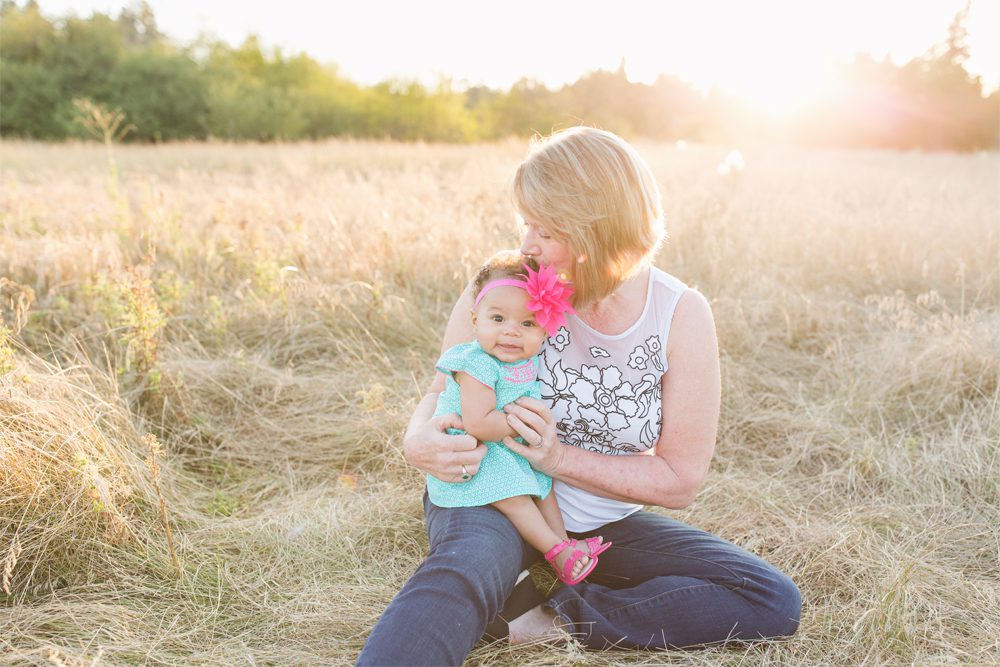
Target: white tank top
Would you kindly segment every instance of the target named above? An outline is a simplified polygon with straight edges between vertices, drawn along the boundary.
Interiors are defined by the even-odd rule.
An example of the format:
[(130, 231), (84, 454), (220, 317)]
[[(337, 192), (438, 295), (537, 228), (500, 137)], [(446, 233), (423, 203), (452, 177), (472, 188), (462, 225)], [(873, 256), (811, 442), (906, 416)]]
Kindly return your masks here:
[[(565, 326), (548, 339), (541, 353), (542, 365), (538, 378), (542, 386), (541, 398), (550, 404), (560, 440), (565, 444), (609, 455), (628, 455), (653, 450), (660, 434), (662, 378), (667, 369), (665, 350), (671, 322), (678, 300), (687, 288), (685, 284), (659, 269), (651, 267), (644, 310), (635, 323), (622, 333), (611, 336), (597, 332), (576, 316), (569, 315)], [(568, 531), (584, 532), (623, 518), (641, 509), (641, 505), (605, 498), (556, 480), (554, 490)]]

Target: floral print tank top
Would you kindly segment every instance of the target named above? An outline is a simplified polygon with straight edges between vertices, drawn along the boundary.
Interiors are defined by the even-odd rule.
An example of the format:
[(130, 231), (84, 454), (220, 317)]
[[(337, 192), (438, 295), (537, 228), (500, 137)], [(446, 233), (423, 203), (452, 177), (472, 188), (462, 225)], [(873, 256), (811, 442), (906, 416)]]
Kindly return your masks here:
[[(653, 450), (660, 435), (663, 374), (668, 371), (665, 351), (671, 322), (677, 303), (687, 287), (683, 282), (652, 266), (650, 270), (645, 306), (637, 321), (624, 332), (609, 336), (596, 331), (574, 315), (568, 315), (566, 325), (547, 341), (541, 353), (542, 364), (539, 376), (542, 399), (550, 404), (560, 440), (565, 444), (609, 455), (637, 454)], [(620, 519), (640, 509), (641, 505), (601, 497), (557, 480), (554, 487), (568, 531), (583, 532)]]

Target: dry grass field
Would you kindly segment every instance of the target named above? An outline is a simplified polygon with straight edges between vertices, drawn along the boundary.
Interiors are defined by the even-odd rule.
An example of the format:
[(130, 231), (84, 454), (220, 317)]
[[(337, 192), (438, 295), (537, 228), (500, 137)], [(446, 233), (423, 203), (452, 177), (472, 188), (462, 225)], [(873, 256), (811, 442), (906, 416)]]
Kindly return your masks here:
[[(427, 549), (420, 505), (422, 475), (401, 459), (400, 432), (431, 374), (447, 312), (474, 266), (491, 251), (518, 244), (505, 184), (527, 146), (519, 142), (478, 146), (430, 146), (363, 142), (246, 146), (204, 144), (114, 147), (115, 171), (103, 146), (2, 142), (0, 157), (0, 665), (343, 665), (352, 663), (377, 617)], [(707, 483), (692, 508), (672, 514), (754, 550), (791, 574), (804, 594), (800, 634), (781, 642), (717, 647), (698, 652), (584, 652), (579, 646), (477, 647), (470, 665), (997, 664), (1000, 650), (1000, 156), (771, 149), (745, 151), (745, 170), (719, 174), (727, 149), (639, 144), (663, 187), (670, 239), (656, 263), (704, 292), (714, 307), (720, 337), (724, 395), (718, 449)]]

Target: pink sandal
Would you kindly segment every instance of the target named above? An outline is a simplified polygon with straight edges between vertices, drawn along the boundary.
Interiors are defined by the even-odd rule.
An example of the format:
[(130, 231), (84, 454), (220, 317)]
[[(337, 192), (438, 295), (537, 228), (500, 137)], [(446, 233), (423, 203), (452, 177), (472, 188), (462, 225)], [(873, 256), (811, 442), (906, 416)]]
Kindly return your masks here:
[[(608, 549), (612, 543), (596, 544), (596, 538), (587, 538), (587, 545), (590, 552), (588, 553), (576, 548), (578, 542), (574, 539), (567, 539), (556, 545), (543, 556), (552, 565), (556, 572), (557, 577), (563, 582), (569, 585), (574, 585), (584, 580), (594, 569), (597, 565), (597, 554)], [(576, 579), (571, 578), (574, 565), (581, 559), (588, 556), (590, 558), (589, 563)], [(574, 548), (560, 571), (555, 562), (556, 557), (567, 548)]]
[(611, 542), (603, 542), (599, 541), (599, 537), (587, 537), (585, 540), (592, 558), (602, 553), (611, 547), (613, 543)]

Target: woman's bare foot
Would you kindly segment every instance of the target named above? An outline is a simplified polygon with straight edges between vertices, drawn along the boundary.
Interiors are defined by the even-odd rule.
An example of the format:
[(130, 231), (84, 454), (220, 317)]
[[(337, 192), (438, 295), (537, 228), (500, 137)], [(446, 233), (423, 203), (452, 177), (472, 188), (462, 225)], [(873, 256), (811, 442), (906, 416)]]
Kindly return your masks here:
[(511, 645), (517, 645), (531, 642), (559, 640), (564, 638), (565, 634), (560, 628), (560, 622), (558, 617), (552, 609), (543, 605), (538, 605), (509, 623), (509, 640)]

